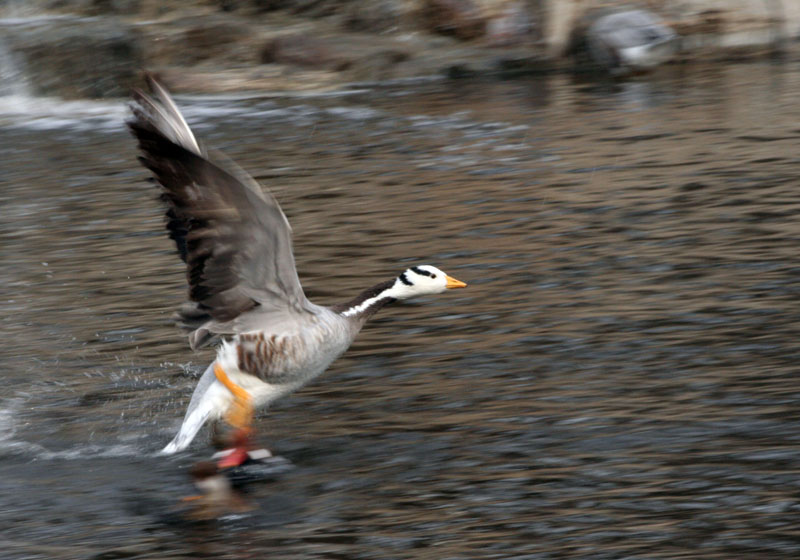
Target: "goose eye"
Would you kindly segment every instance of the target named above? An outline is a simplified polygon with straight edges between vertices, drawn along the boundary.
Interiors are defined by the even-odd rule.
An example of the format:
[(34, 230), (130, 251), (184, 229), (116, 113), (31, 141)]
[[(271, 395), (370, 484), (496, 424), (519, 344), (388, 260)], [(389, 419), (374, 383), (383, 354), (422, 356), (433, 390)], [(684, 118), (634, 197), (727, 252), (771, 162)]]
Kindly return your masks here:
[(434, 279), (438, 276), (434, 273), (432, 273), (431, 276), (432, 279)]

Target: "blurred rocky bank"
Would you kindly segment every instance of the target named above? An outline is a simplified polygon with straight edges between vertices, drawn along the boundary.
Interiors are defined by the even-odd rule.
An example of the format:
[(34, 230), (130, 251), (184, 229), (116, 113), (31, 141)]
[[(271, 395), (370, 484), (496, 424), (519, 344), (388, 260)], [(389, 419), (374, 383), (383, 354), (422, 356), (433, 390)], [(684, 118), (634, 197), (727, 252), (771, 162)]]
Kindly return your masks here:
[[(628, 51), (641, 54), (639, 43), (660, 34), (668, 37), (669, 48), (647, 63), (713, 61), (787, 52), (800, 34), (800, 3), (793, 0), (653, 0), (640, 2), (559, 0), (0, 0), (0, 79), (7, 94), (10, 84), (20, 83), (31, 94), (73, 98), (125, 96), (144, 68), (160, 73), (174, 90), (192, 92), (318, 90), (339, 88), (347, 84), (427, 77), (506, 76), (515, 74), (589, 69), (614, 70), (621, 75), (619, 39), (634, 43)], [(630, 38), (630, 27), (649, 21)], [(637, 17), (606, 18), (621, 12)]]

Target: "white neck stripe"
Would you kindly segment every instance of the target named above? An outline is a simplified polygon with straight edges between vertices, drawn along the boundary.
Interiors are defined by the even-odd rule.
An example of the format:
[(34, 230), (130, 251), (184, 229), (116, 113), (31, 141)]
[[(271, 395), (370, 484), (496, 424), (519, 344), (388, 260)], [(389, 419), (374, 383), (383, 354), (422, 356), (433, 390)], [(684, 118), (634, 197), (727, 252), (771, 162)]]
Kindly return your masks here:
[(378, 301), (391, 296), (384, 295), (386, 292), (382, 292), (382, 293), (366, 300), (360, 304), (349, 309), (341, 313), (343, 316), (347, 317), (359, 314), (365, 310)]
[(397, 282), (390, 288), (384, 290), (379, 294), (368, 299), (359, 304), (348, 309), (341, 313), (342, 316), (348, 317), (359, 314), (367, 309), (375, 303), (383, 299), (390, 298), (398, 299), (396, 294), (393, 293), (395, 289)]

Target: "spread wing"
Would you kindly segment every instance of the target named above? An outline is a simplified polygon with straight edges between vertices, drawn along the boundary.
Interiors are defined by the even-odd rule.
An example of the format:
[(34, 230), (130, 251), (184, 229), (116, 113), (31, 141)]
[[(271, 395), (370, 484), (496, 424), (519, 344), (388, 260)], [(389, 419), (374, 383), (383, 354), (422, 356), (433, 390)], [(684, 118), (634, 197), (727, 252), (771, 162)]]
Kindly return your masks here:
[(133, 117), (128, 123), (143, 154), (139, 159), (154, 175), (163, 192), (162, 197), (167, 206), (167, 227), (187, 268), (190, 303), (178, 312), (186, 329), (194, 332), (192, 347), (202, 346), (214, 337), (208, 333), (233, 333), (256, 328), (273, 320), (285, 320), (287, 313), (310, 313), (313, 308), (305, 297), (297, 275), (291, 244), (291, 229), (276, 200), (245, 173), (230, 162), (216, 163), (209, 160), (165, 89), (150, 76), (148, 80), (153, 97), (139, 90), (134, 93), (132, 107)]

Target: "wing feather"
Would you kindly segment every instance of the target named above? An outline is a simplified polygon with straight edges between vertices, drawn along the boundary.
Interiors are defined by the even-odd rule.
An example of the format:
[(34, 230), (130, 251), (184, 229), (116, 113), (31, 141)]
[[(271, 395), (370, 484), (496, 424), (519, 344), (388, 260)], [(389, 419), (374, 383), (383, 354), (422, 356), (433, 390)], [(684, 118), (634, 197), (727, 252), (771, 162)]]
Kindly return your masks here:
[(209, 340), (204, 331), (219, 333), (237, 332), (236, 322), (252, 326), (254, 317), (241, 318), (246, 314), (259, 314), (258, 321), (269, 322), (271, 316), (285, 318), (286, 313), (308, 313), (313, 308), (305, 297), (297, 275), (291, 244), (291, 229), (278, 203), (272, 195), (263, 191), (256, 181), (230, 161), (220, 164), (210, 161), (164, 87), (150, 76), (148, 81), (153, 97), (139, 90), (134, 93), (132, 108), (133, 117), (128, 123), (142, 153), (140, 160), (154, 175), (162, 190), (162, 199), (166, 205), (166, 225), (182, 259), (186, 262), (189, 298), (196, 305), (185, 309), (184, 324), (197, 333), (191, 340)]

